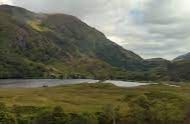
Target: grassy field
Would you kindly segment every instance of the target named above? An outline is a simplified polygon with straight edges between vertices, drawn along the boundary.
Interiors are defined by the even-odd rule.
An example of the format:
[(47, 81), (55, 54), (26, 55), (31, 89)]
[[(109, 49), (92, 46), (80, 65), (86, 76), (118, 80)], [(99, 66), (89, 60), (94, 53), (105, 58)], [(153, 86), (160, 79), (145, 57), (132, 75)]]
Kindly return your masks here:
[(132, 96), (136, 96), (141, 95), (145, 93), (156, 91), (161, 92), (170, 92), (184, 97), (188, 99), (190, 99), (190, 85), (188, 84), (181, 84), (180, 87), (173, 87), (160, 84), (154, 85), (145, 86), (130, 88), (123, 88), (117, 87), (111, 84), (103, 84), (99, 83), (95, 84), (87, 84), (83, 84), (71, 85), (67, 85), (55, 87), (39, 88), (16, 88), (18, 89), (10, 88), (8, 89), (4, 88), (0, 89), (0, 101), (4, 103), (9, 106), (17, 105), (18, 106), (31, 106), (51, 108), (58, 105), (63, 107), (64, 111), (69, 112), (96, 112), (102, 109), (103, 106), (111, 104), (115, 106), (119, 106), (121, 109), (121, 113), (126, 113), (128, 109), (128, 101), (123, 99), (128, 95), (129, 97)]
[(190, 83), (180, 83), (180, 85), (169, 85), (162, 83), (136, 87), (130, 88), (126, 88), (118, 87), (112, 84), (108, 84), (102, 83), (90, 84), (85, 83), (81, 84), (76, 84), (53, 87), (29, 88), (0, 88), (0, 118), (0, 122), (8, 124), (59, 124), (112, 124), (116, 119), (118, 124), (164, 124), (190, 124)]

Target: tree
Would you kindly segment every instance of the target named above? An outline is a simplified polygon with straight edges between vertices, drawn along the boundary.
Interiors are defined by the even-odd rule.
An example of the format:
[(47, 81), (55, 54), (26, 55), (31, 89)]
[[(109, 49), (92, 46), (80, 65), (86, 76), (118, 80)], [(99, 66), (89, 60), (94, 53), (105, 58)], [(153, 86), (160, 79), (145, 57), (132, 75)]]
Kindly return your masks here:
[(147, 124), (147, 123), (149, 119), (148, 114), (149, 116), (149, 112), (148, 112), (149, 110), (150, 102), (146, 96), (144, 95), (142, 95), (138, 97), (131, 101), (129, 105), (130, 109), (129, 108), (128, 118), (129, 122), (135, 124)]
[(163, 93), (158, 93), (160, 92), (156, 93), (146, 94), (149, 96), (143, 95), (139, 96), (133, 99), (129, 104), (129, 110), (128, 117), (128, 121), (133, 124), (180, 124), (184, 123), (185, 118), (184, 105), (185, 107), (183, 100), (178, 98), (179, 97), (174, 95), (174, 94), (167, 93), (166, 92), (164, 96)]
[(108, 105), (107, 105), (103, 107), (103, 111), (98, 113), (97, 112), (98, 119), (100, 124), (116, 124), (116, 123), (119, 118), (119, 114), (120, 116), (119, 111), (120, 108), (118, 107), (114, 107), (114, 106), (110, 104)]

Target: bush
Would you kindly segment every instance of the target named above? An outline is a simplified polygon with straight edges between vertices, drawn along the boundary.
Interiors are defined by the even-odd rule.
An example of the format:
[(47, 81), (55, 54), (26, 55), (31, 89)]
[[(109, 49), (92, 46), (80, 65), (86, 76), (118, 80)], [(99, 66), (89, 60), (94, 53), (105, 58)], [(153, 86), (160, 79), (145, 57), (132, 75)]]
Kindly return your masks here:
[[(184, 110), (185, 104), (183, 100), (179, 100), (178, 96), (176, 96), (173, 94), (168, 93), (163, 96), (163, 93), (158, 93), (160, 92), (156, 93), (150, 93), (146, 95), (142, 95), (137, 97), (132, 100), (131, 101), (129, 105), (128, 121), (133, 124), (180, 124), (184, 123), (185, 117), (185, 112)], [(152, 96), (155, 95), (155, 97)]]
[(115, 107), (112, 105), (108, 105), (104, 106), (102, 110), (104, 111), (97, 113), (96, 114), (98, 118), (99, 124), (116, 124), (120, 117), (120, 113), (119, 112), (120, 108), (119, 107)]
[(46, 112), (41, 114), (37, 116), (36, 121), (35, 119), (34, 124), (66, 124), (67, 120), (67, 118), (68, 118), (66, 114), (64, 113), (62, 108), (58, 106), (59, 107), (55, 107), (52, 112)]
[(8, 111), (5, 105), (6, 104), (0, 103), (0, 124), (16, 124), (16, 120), (13, 114), (9, 112)]

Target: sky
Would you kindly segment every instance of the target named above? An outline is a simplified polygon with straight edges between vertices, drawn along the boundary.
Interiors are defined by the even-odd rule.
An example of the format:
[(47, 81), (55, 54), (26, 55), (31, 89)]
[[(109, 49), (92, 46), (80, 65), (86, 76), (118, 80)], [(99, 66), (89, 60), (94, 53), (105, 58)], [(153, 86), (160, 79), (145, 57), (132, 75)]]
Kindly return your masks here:
[(163, 58), (171, 60), (177, 56), (190, 52), (190, 0), (0, 0), (0, 4), (8, 4), (13, 5), (20, 6), (25, 8), (36, 12), (51, 13), (63, 13), (70, 14), (76, 16), (91, 26), (94, 27), (104, 33), (108, 38), (129, 50), (131, 50), (136, 53), (147, 59), (150, 58)]

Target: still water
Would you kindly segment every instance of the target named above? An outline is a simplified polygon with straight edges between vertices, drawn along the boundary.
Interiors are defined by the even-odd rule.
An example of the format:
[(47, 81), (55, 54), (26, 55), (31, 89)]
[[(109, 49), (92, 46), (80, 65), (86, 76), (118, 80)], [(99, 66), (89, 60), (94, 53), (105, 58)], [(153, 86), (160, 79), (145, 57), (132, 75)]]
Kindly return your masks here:
[[(31, 88), (47, 86), (49, 87), (62, 85), (71, 84), (89, 83), (96, 83), (100, 80), (86, 79), (7, 79), (5, 79), (0, 80), (0, 87), (3, 88)], [(122, 87), (134, 87), (144, 85), (148, 85), (148, 83), (129, 82), (125, 81), (120, 81), (108, 80), (103, 83), (111, 83), (117, 86)]]

